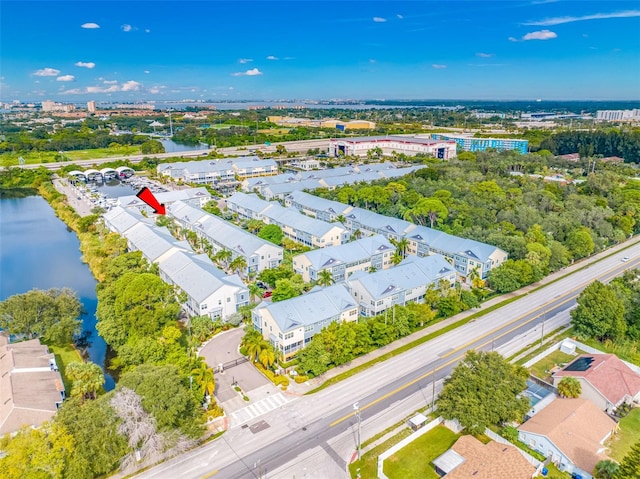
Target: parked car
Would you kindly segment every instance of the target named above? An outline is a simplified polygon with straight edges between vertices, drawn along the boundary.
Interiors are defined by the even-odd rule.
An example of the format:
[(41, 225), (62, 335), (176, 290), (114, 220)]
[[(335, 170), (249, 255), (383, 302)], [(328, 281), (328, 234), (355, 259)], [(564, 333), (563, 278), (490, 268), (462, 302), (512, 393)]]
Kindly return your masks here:
[(272, 296), (272, 291), (266, 291), (263, 296), (263, 298), (268, 298)]
[(268, 288), (267, 284), (266, 284), (261, 281), (257, 281), (255, 285), (262, 289), (268, 289)]

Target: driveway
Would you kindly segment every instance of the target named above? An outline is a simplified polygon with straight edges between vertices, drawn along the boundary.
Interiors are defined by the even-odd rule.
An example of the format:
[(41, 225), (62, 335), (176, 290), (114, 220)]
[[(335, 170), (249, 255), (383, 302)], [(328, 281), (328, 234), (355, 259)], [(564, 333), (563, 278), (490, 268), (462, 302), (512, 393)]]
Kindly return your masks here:
[(204, 357), (208, 365), (214, 369), (216, 386), (215, 395), (219, 402), (224, 402), (238, 397), (238, 393), (233, 389), (232, 383), (235, 381), (247, 394), (251, 391), (271, 383), (247, 361), (225, 369), (221, 374), (217, 369), (220, 363), (227, 364), (243, 357), (238, 350), (241, 339), (244, 333), (243, 328), (235, 328), (216, 336), (202, 348), (199, 354)]

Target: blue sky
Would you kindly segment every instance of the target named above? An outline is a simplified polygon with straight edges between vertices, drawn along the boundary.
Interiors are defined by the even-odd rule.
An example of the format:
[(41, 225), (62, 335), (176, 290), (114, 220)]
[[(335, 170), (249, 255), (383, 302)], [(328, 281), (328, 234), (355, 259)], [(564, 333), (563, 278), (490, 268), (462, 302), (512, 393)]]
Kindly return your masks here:
[(263, 1), (108, 1), (62, 2), (58, 1), (0, 0), (0, 97), (3, 101), (52, 99), (62, 101), (168, 99), (320, 99), (343, 98), (366, 99), (640, 99), (640, 4), (636, 1), (552, 1), (548, 0), (456, 1), (297, 1), (285, 2)]

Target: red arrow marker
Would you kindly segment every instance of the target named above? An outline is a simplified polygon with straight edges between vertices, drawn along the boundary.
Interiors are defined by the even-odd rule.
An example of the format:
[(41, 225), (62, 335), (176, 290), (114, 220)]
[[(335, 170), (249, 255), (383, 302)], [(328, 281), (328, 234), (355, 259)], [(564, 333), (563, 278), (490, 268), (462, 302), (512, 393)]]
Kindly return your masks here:
[(162, 215), (166, 215), (166, 210), (164, 204), (160, 204), (153, 194), (149, 188), (144, 187), (136, 196), (152, 208), (154, 209), (154, 213)]

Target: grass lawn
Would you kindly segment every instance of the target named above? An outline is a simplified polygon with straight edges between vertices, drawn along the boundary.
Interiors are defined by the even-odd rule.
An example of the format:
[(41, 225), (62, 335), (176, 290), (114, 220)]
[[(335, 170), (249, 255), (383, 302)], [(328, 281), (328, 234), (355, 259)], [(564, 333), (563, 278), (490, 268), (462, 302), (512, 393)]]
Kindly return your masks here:
[(391, 479), (417, 478), (426, 479), (439, 479), (439, 477), (430, 463), (439, 456), (450, 448), (460, 436), (456, 434), (441, 424), (417, 439), (384, 461), (384, 473)]
[(553, 463), (550, 462), (545, 466), (548, 470), (547, 479), (570, 479), (571, 475), (569, 473), (560, 471)]
[(49, 349), (55, 356), (56, 361), (63, 380), (67, 396), (71, 395), (71, 388), (72, 384), (66, 377), (65, 373), (66, 365), (72, 362), (84, 362), (79, 352), (72, 345), (62, 346), (47, 345)]
[(358, 470), (360, 471), (361, 479), (377, 479), (377, 464), (378, 456), (411, 434), (413, 432), (408, 428), (407, 428), (383, 443), (373, 449), (362, 455), (361, 459), (355, 461), (349, 465), (350, 476), (356, 479)]
[[(96, 158), (111, 157), (134, 155), (140, 154), (140, 146), (122, 146), (111, 148), (101, 148), (84, 150), (66, 151), (63, 153), (66, 161), (92, 159)], [(14, 153), (12, 152), (0, 154), (0, 166), (7, 166), (18, 165), (18, 161), (19, 157), (23, 157), (26, 164), (33, 164), (57, 162), (62, 161), (58, 152), (39, 152), (28, 152)]]
[(640, 408), (635, 408), (624, 418), (620, 419), (619, 425), (620, 429), (616, 436), (610, 441), (610, 457), (620, 462), (626, 454), (631, 449), (632, 445), (640, 440)]
[(530, 372), (535, 376), (546, 381), (550, 381), (551, 377), (549, 371), (555, 367), (572, 361), (576, 356), (564, 353), (559, 350), (557, 350), (545, 357), (529, 368)]

